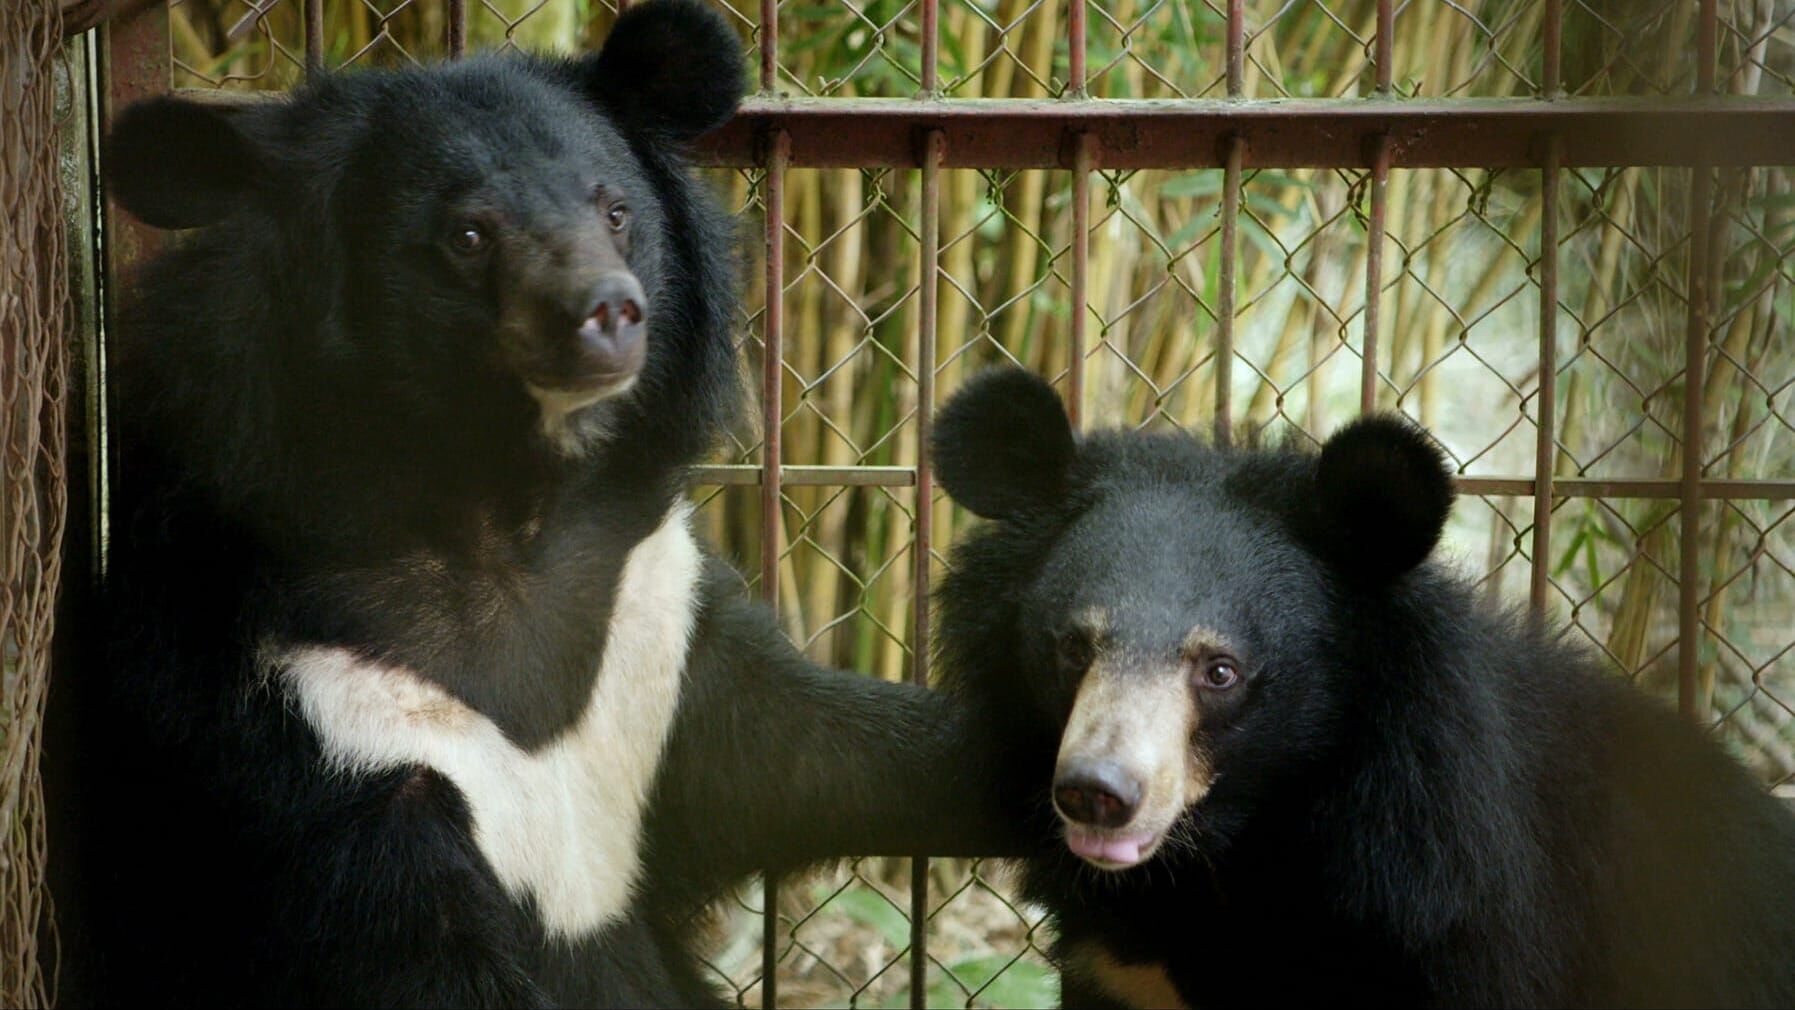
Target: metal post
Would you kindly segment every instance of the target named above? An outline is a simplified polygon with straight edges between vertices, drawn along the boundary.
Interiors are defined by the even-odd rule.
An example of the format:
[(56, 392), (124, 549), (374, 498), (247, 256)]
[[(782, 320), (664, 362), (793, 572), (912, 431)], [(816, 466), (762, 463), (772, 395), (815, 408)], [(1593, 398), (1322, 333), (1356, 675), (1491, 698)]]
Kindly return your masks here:
[(1069, 330), (1068, 384), (1067, 391), (1068, 414), (1074, 429), (1081, 427), (1084, 419), (1085, 379), (1089, 319), (1088, 288), (1091, 176), (1095, 166), (1096, 139), (1089, 131), (1077, 134), (1074, 152), (1072, 187), (1072, 273), (1070, 297), (1071, 315)]
[(1561, 97), (1563, 89), (1562, 78), (1562, 0), (1545, 0), (1542, 30), (1542, 73), (1541, 96), (1548, 99)]
[[(1699, 724), (1705, 715), (1696, 711), (1700, 641), (1700, 550), (1705, 402), (1705, 357), (1709, 331), (1711, 255), (1712, 169), (1699, 163), (1692, 169), (1690, 219), (1690, 247), (1687, 278), (1688, 310), (1685, 334), (1680, 513), (1678, 681), (1679, 712)], [(1703, 97), (1712, 93), (1715, 85), (1717, 22), (1717, 0), (1700, 0), (1697, 92)]]
[[(790, 158), (790, 136), (778, 130), (769, 138), (765, 169), (765, 291), (762, 392), (761, 557), (761, 589), (766, 602), (777, 612), (779, 601), (780, 534), (782, 525), (782, 488), (781, 459), (784, 260), (784, 181)], [(776, 1006), (779, 927), (777, 877), (769, 872), (763, 875), (762, 1005), (769, 1010)]]
[[(915, 508), (913, 519), (913, 643), (911, 680), (919, 686), (928, 686), (931, 654), (929, 582), (930, 578), (933, 483), (932, 462), (929, 455), (934, 421), (939, 253), (940, 167), (946, 139), (940, 131), (930, 131), (925, 138), (920, 184), (920, 248), (918, 358), (918, 441)], [(912, 862), (910, 917), (910, 1003), (913, 1010), (924, 1010), (927, 990), (928, 857), (917, 853)]]
[(1068, 58), (1069, 79), (1067, 93), (1072, 98), (1087, 98), (1087, 6), (1088, 0), (1068, 0), (1069, 43)]
[(1374, 45), (1374, 56), (1376, 80), (1376, 94), (1381, 97), (1388, 97), (1392, 91), (1394, 20), (1394, 0), (1377, 0), (1377, 24)]
[(1225, 142), (1221, 232), (1220, 236), (1217, 320), (1217, 338), (1214, 362), (1215, 402), (1214, 437), (1218, 445), (1227, 445), (1231, 440), (1232, 402), (1232, 363), (1234, 355), (1234, 339), (1236, 271), (1238, 258), (1238, 223), (1245, 141), (1236, 134)]
[(1388, 135), (1380, 134), (1372, 139), (1370, 207), (1368, 227), (1366, 261), (1366, 285), (1362, 355), (1360, 402), (1361, 414), (1376, 410), (1378, 377), (1378, 345), (1381, 311), (1383, 250), (1386, 226), (1386, 207), (1387, 185), (1391, 159)]
[(776, 91), (778, 47), (778, 0), (761, 0), (759, 34), (760, 74), (760, 90), (769, 95)]
[(1533, 533), (1530, 602), (1534, 614), (1543, 617), (1550, 587), (1550, 539), (1556, 455), (1556, 435), (1555, 422), (1558, 223), (1561, 141), (1556, 134), (1547, 137), (1542, 165), (1541, 220), (1539, 266), (1539, 364)]
[[(118, 112), (135, 101), (169, 93), (172, 71), (169, 16), (166, 6), (157, 4), (137, 10), (119, 20), (108, 22), (103, 29), (103, 118), (108, 127)], [(150, 257), (161, 247), (162, 233), (123, 212), (113, 201), (107, 201), (102, 222), (107, 262), (107, 308), (109, 315), (117, 305), (121, 284), (129, 279), (130, 267)]]
[(305, 75), (309, 78), (324, 70), (323, 16), (324, 0), (305, 0), (303, 11), (305, 25), (304, 48)]
[(937, 97), (939, 93), (938, 47), (939, 43), (938, 10), (939, 0), (922, 0), (921, 11), (921, 41), (920, 92), (922, 97)]
[(447, 39), (450, 59), (459, 59), (465, 54), (466, 44), (466, 0), (449, 0), (447, 12)]
[(1226, 30), (1226, 50), (1225, 55), (1227, 95), (1231, 98), (1242, 98), (1244, 85), (1244, 0), (1229, 0), (1227, 9)]

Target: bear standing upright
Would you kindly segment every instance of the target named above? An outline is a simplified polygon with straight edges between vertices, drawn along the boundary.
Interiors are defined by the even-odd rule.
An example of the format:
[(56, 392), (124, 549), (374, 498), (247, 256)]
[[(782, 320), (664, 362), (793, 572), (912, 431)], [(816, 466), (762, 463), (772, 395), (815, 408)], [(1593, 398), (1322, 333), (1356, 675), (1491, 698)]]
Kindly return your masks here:
[(992, 521), (958, 544), (941, 596), (944, 673), (1009, 739), (1026, 772), (1013, 788), (1032, 801), (1035, 852), (1025, 865), (1025, 892), (1052, 912), (1065, 1006), (1795, 1006), (1795, 818), (1707, 738), (1530, 621), (1489, 607), (1470, 582), (1427, 562), (1453, 503), (1452, 478), (1426, 435), (1401, 420), (1374, 417), (1344, 427), (1316, 453), (1215, 448), (1188, 437), (1109, 432), (1075, 438), (1051, 386), (1011, 370), (981, 377), (951, 400), (937, 422), (935, 453), (942, 486), (963, 506)]
[(1000, 823), (978, 772), (990, 765), (979, 729), (945, 697), (809, 665), (691, 532), (683, 478), (736, 406), (734, 232), (683, 166), (681, 145), (731, 116), (742, 90), (740, 42), (719, 15), (693, 0), (651, 0), (622, 15), (599, 54), (571, 61), (491, 55), (443, 66), (322, 76), (280, 100), (232, 107), (164, 97), (124, 110), (107, 146), (112, 194), (145, 222), (193, 231), (147, 265), (115, 333), (115, 470), (101, 655), (79, 679), (80, 820), (86, 1000), (182, 1005), (719, 1006), (691, 949), (692, 914), (743, 875), (859, 852), (904, 853), (990, 846)]

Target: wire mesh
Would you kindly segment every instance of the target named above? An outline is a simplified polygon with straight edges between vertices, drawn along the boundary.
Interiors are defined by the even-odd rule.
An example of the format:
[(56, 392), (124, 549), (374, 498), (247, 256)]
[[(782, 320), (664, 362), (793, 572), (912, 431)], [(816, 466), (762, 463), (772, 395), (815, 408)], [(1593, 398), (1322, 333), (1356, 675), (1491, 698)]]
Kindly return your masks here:
[(10, 1006), (46, 1005), (53, 991), (53, 951), (39, 948), (49, 909), (43, 885), (46, 861), (45, 816), (39, 767), (41, 724), (49, 674), (51, 633), (61, 571), (60, 547), (67, 502), (65, 413), (71, 306), (69, 298), (71, 252), (65, 236), (61, 129), (71, 98), (59, 59), (62, 29), (61, 7), (51, 0), (29, 0), (0, 10), (0, 152), (0, 216), (7, 222), (0, 232), (0, 829), (0, 1003)]
[[(1627, 677), (1683, 702), (1772, 786), (1795, 785), (1795, 349), (1786, 334), (1795, 304), (1795, 218), (1787, 170), (1726, 168), (1710, 186), (1687, 168), (1560, 166), (1550, 137), (1518, 167), (1403, 168), (1386, 139), (1368, 138), (1362, 164), (1266, 168), (1238, 142), (1193, 165), (1144, 170), (1107, 166), (1091, 134), (1069, 139), (1055, 170), (1017, 156), (944, 171), (877, 164), (712, 171), (750, 239), (740, 347), (771, 419), (736, 432), (697, 490), (708, 529), (811, 657), (877, 677), (908, 679), (928, 650), (919, 607), (963, 516), (930, 487), (920, 448), (932, 396), (993, 362), (1015, 362), (1055, 379), (1085, 424), (1228, 430), (1245, 439), (1318, 439), (1367, 404), (1405, 412), (1434, 430), (1462, 476), (1447, 548), (1495, 600), (1535, 602)], [(1091, 99), (1370, 98), (1409, 100), (1791, 95), (1795, 74), (1795, 0), (869, 0), (726, 0), (763, 91), (791, 96), (1063, 99), (1064, 107), (1101, 110)], [(767, 1000), (771, 964), (781, 1005), (1052, 1005), (1040, 918), (989, 863), (868, 858), (767, 891), (752, 883), (714, 912), (712, 966), (722, 987), (744, 1006)], [(503, 46), (572, 53), (602, 41), (618, 5), (597, 0), (177, 0), (169, 18), (176, 86), (288, 88), (311, 67), (380, 66)], [(926, 920), (920, 958), (912, 919)]]

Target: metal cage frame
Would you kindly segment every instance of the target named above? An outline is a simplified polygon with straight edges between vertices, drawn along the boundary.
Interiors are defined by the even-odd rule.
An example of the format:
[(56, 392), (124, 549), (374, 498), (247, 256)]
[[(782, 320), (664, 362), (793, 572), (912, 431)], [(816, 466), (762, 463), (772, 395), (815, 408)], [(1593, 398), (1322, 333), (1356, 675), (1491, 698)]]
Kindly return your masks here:
[[(1700, 452), (1684, 451), (1674, 479), (1601, 479), (1554, 476), (1560, 179), (1565, 170), (1585, 166), (1668, 166), (1690, 171), (1688, 302), (1682, 365), (1682, 446), (1703, 446), (1704, 378), (1721, 250), (1714, 208), (1717, 169), (1795, 164), (1795, 98), (1724, 97), (1716, 93), (1719, 0), (1697, 0), (1697, 72), (1693, 93), (1669, 100), (1566, 97), (1561, 74), (1564, 0), (1545, 0), (1537, 88), (1530, 97), (1507, 99), (1408, 99), (1393, 92), (1391, 47), (1398, 0), (1377, 0), (1377, 34), (1368, 45), (1376, 92), (1370, 98), (1270, 101), (1242, 97), (1246, 44), (1244, 0), (1226, 0), (1226, 98), (1100, 101), (1087, 95), (1088, 0), (1066, 2), (1070, 71), (1063, 97), (1052, 99), (958, 99), (944, 96), (940, 77), (939, 0), (915, 0), (922, 47), (920, 80), (911, 99), (790, 98), (779, 94), (779, 0), (760, 0), (759, 87), (734, 120), (699, 143), (697, 163), (764, 171), (764, 355), (760, 407), (764, 435), (760, 463), (702, 466), (699, 483), (759, 486), (762, 544), (779, 543), (782, 489), (801, 486), (914, 487), (911, 679), (927, 683), (930, 657), (930, 512), (935, 480), (927, 455), (937, 368), (919, 368), (915, 466), (786, 466), (781, 449), (785, 271), (785, 174), (790, 168), (887, 167), (918, 170), (920, 220), (919, 361), (935, 363), (941, 253), (941, 178), (946, 169), (1048, 169), (1069, 174), (1073, 201), (1070, 342), (1063, 350), (1068, 400), (1076, 424), (1083, 413), (1090, 339), (1088, 302), (1091, 181), (1098, 169), (1209, 168), (1222, 171), (1219, 307), (1216, 316), (1214, 432), (1226, 439), (1234, 426), (1230, 379), (1243, 172), (1266, 167), (1349, 168), (1368, 172), (1369, 206), (1364, 315), (1360, 329), (1360, 409), (1373, 409), (1379, 398), (1379, 328), (1387, 183), (1393, 168), (1506, 168), (1541, 173), (1541, 238), (1535, 278), (1539, 291), (1537, 461), (1534, 474), (1462, 477), (1459, 492), (1533, 499), (1530, 601), (1542, 608), (1549, 592), (1553, 502), (1578, 497), (1661, 499), (1679, 504), (1677, 696), (1683, 713), (1695, 712), (1703, 575), (1700, 552), (1704, 501), (1795, 499), (1795, 472), (1748, 480), (1708, 476)], [(160, 5), (130, 4), (108, 27), (104, 100), (111, 109), (171, 88), (168, 14)], [(928, 861), (911, 865), (910, 1003), (922, 1007), (927, 979)], [(114, 212), (105, 223), (110, 271), (115, 275), (156, 246), (156, 235)], [(762, 959), (762, 1005), (776, 1006), (779, 926), (774, 882), (768, 880)], [(306, 72), (324, 67), (324, 0), (303, 0)], [(448, 56), (466, 51), (469, 0), (446, 0)], [(762, 550), (760, 592), (777, 606), (779, 551)]]

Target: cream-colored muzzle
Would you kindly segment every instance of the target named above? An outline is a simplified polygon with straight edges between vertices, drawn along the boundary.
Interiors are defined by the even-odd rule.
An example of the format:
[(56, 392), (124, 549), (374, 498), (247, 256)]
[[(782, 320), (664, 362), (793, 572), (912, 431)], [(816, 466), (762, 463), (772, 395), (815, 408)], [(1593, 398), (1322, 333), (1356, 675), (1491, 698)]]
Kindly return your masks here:
[[(1066, 825), (1068, 847), (1090, 863), (1108, 869), (1126, 868), (1149, 859), (1183, 811), (1206, 795), (1212, 778), (1205, 758), (1193, 743), (1199, 715), (1183, 665), (1171, 662), (1130, 662), (1131, 656), (1103, 655), (1095, 661), (1082, 679), (1060, 746), (1055, 775), (1056, 807)], [(1081, 788), (1106, 792), (1102, 816), (1092, 812), (1091, 804), (1068, 802)]]

